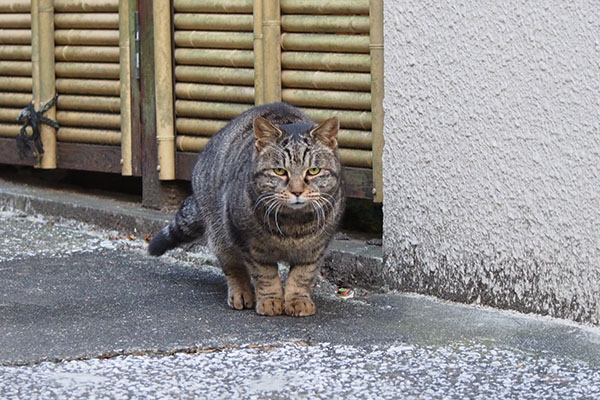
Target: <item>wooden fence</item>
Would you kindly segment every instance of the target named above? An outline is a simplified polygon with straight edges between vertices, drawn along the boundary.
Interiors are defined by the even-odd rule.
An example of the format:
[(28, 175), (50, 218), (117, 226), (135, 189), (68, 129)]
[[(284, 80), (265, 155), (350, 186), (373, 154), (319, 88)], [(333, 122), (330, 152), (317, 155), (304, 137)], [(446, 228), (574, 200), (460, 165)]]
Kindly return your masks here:
[(14, 138), (21, 127), (15, 122), (19, 111), (33, 99), (37, 108), (59, 93), (58, 104), (46, 114), (60, 123), (58, 131), (45, 126), (42, 133), (45, 152), (37, 167), (103, 171), (144, 177), (144, 184), (160, 187), (161, 183), (176, 179), (189, 179), (197, 152), (201, 151), (212, 135), (231, 119), (252, 106), (281, 100), (300, 107), (317, 122), (336, 114), (342, 123), (339, 142), (348, 195), (382, 201), (381, 157), (382, 147), (383, 49), (382, 0), (337, 0), (333, 3), (314, 0), (180, 0), (151, 2), (130, 0), (6, 0), (0, 4), (0, 163), (34, 165), (33, 160), (22, 160), (16, 155)]

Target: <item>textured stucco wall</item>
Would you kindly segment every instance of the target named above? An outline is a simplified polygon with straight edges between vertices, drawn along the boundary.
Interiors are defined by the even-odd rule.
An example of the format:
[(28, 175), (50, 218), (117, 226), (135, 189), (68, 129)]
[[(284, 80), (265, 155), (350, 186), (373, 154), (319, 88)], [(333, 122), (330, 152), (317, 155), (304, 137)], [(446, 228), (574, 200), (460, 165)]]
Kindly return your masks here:
[(482, 2), (409, 0), (385, 2), (385, 56), (384, 249), (386, 260), (386, 278), (392, 287), (458, 300), (553, 315), (598, 324), (600, 319), (600, 9), (599, 1), (487, 0)]

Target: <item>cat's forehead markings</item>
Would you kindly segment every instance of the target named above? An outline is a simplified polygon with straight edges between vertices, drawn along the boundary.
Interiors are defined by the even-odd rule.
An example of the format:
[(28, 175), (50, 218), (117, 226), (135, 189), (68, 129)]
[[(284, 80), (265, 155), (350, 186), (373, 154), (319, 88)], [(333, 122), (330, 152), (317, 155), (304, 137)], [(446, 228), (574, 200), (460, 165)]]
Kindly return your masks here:
[(312, 126), (312, 125), (304, 123), (295, 123), (291, 124), (284, 124), (279, 127), (289, 135), (285, 135), (292, 139), (297, 140), (305, 136)]

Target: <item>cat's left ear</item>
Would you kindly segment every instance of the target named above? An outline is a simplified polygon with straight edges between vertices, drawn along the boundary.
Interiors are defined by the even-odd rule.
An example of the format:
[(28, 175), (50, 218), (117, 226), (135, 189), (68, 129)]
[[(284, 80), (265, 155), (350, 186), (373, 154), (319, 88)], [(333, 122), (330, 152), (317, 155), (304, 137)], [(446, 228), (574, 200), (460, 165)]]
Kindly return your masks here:
[(312, 129), (310, 132), (312, 138), (319, 141), (327, 146), (332, 149), (337, 149), (337, 137), (340, 125), (337, 117), (333, 117), (326, 120)]
[(255, 147), (257, 151), (261, 151), (268, 143), (274, 143), (283, 135), (282, 131), (266, 119), (262, 117), (256, 117), (253, 122), (253, 126), (255, 138)]

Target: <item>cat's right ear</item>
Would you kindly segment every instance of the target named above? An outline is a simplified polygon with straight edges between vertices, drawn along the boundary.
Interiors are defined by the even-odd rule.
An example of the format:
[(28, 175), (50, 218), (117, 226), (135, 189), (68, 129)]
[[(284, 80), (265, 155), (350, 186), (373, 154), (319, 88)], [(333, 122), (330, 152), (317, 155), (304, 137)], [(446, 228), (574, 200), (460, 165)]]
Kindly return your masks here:
[(253, 122), (253, 126), (255, 138), (255, 147), (257, 151), (261, 151), (267, 144), (271, 143), (275, 143), (281, 136), (283, 134), (281, 130), (271, 123), (266, 119), (262, 117), (256, 117)]

